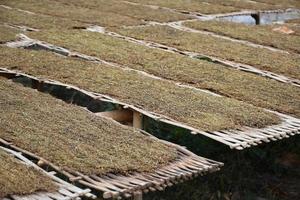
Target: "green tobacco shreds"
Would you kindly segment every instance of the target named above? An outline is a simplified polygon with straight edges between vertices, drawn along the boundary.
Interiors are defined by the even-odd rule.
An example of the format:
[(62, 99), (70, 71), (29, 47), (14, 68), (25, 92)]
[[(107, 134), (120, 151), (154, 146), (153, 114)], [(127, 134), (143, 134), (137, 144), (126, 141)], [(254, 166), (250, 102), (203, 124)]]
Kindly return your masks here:
[(28, 14), (30, 13), (21, 12), (17, 10), (13, 9), (8, 9), (1, 7), (0, 8), (0, 22), (14, 25), (23, 26), (27, 26), (31, 28), (40, 29), (53, 29), (51, 28), (60, 29), (70, 29), (73, 27), (79, 27), (84, 26), (84, 24), (79, 22), (74, 21), (67, 19), (42, 15)]
[(286, 50), (293, 52), (300, 53), (300, 37), (296, 35), (292, 34), (288, 35), (286, 34), (273, 31), (273, 29), (283, 25), (270, 25), (260, 26), (246, 25), (238, 23), (234, 23), (217, 21), (195, 21), (193, 22), (187, 22), (183, 24), (187, 26), (195, 29), (213, 32), (218, 34), (227, 36), (238, 39), (247, 40), (259, 44), (266, 45)]
[(66, 18), (77, 21), (92, 24), (97, 24), (103, 26), (113, 26), (132, 25), (136, 25), (145, 24), (145, 21), (173, 21), (187, 19), (191, 18), (185, 15), (174, 13), (169, 11), (153, 9), (141, 6), (131, 5), (117, 1), (111, 2), (112, 1), (95, 2), (73, 1), (64, 2), (45, 0), (3, 0), (1, 3), (12, 7), (26, 10), (40, 14), (44, 14)]
[[(117, 13), (124, 16), (128, 16), (139, 19), (139, 20), (152, 21), (165, 22), (183, 20), (193, 18), (186, 15), (185, 15), (178, 13), (173, 12), (166, 10), (151, 8), (145, 6), (139, 5), (135, 5), (124, 2), (117, 0), (108, 0), (110, 1), (104, 0), (71, 0), (73, 1), (68, 1), (67, 4), (75, 5), (79, 7), (85, 7), (90, 9), (99, 11), (104, 12), (108, 12)], [(66, 1), (64, 0), (55, 0), (62, 3), (66, 3)]]
[(285, 22), (287, 23), (283, 25), (286, 26), (292, 30), (294, 31), (293, 35), (297, 35), (299, 38), (300, 34), (300, 19), (297, 19), (293, 20), (289, 20)]
[[(295, 2), (278, 2), (273, 4), (262, 2), (247, 1), (241, 0), (243, 1), (231, 0), (204, 0), (206, 1), (192, 0), (187, 1), (185, 0), (129, 0), (129, 1), (142, 4), (149, 5), (153, 5), (157, 6), (166, 7), (178, 10), (183, 11), (197, 12), (205, 14), (214, 14), (227, 13), (245, 10), (269, 10), (284, 9), (297, 6)], [(298, 5), (299, 7), (299, 2)]]
[(276, 73), (285, 75), (289, 77), (300, 79), (300, 55), (291, 53), (290, 54), (275, 52), (267, 49), (252, 47), (246, 45), (207, 35), (204, 34), (194, 33), (177, 30), (168, 26), (155, 25), (157, 26), (151, 26), (125, 29), (121, 29), (118, 31), (122, 34), (140, 39), (158, 42), (164, 44), (183, 50), (187, 50), (200, 53), (225, 59), (237, 62), (251, 65), (260, 69), (270, 71)]
[(299, 25), (300, 23), (300, 19), (293, 19), (291, 20), (287, 20), (286, 23), (290, 23)]
[[(110, 172), (114, 172), (126, 173), (132, 171), (144, 172), (153, 170), (168, 163), (177, 157), (175, 149), (169, 147), (144, 135), (140, 132), (130, 127), (121, 125), (111, 120), (101, 118), (87, 112), (80, 107), (68, 104), (51, 96), (6, 80), (0, 78), (0, 118), (1, 122), (0, 133), (0, 137), (11, 142), (17, 146), (36, 154), (41, 157), (46, 159), (63, 169), (81, 172), (87, 174), (104, 174)], [(29, 52), (26, 65), (29, 65), (31, 61), (35, 63), (34, 55)], [(55, 58), (46, 62), (54, 67)], [(47, 69), (47, 64), (43, 65), (41, 67)], [(13, 61), (16, 55), (11, 55)], [(56, 63), (56, 66), (60, 66), (60, 63)], [(19, 65), (16, 61), (15, 66)], [(41, 59), (46, 58), (38, 56)]]
[(253, 104), (257, 106), (275, 110), (284, 113), (292, 114), (300, 117), (300, 89), (294, 86), (245, 72), (240, 71), (202, 60), (191, 59), (185, 56), (167, 52), (162, 50), (150, 48), (135, 44), (126, 41), (101, 34), (83, 31), (52, 31), (47, 33), (39, 32), (30, 34), (31, 37), (39, 39), (83, 53), (101, 58), (105, 60), (110, 61), (136, 69), (145, 71), (152, 74), (169, 79), (190, 84), (196, 87), (206, 89)]
[(16, 38), (16, 36), (20, 31), (17, 30), (3, 25), (0, 25), (0, 44), (3, 43), (15, 40)]
[(281, 3), (271, 4), (264, 2), (254, 1), (236, 0), (204, 0), (207, 2), (212, 4), (210, 5), (217, 5), (230, 6), (241, 9), (242, 10), (269, 10), (286, 9), (292, 7), (294, 7), (293, 6), (287, 3), (284, 3), (282, 0)]
[(40, 52), (17, 49), (8, 49), (6, 48), (1, 51), (2, 66), (18, 69), (27, 73), (58, 80), (67, 83), (72, 84), (91, 91), (107, 94), (127, 103), (142, 107), (147, 110), (165, 115), (186, 124), (202, 130), (217, 130), (237, 128), (241, 126), (262, 127), (269, 125), (278, 123), (280, 121), (276, 115), (266, 112), (258, 108), (242, 102), (224, 97), (216, 97), (206, 93), (180, 87), (168, 82), (147, 77), (131, 71), (127, 71), (104, 65), (96, 64), (75, 59), (64, 58), (47, 52)]
[(283, 5), (287, 6), (292, 7), (300, 8), (300, 1), (298, 0), (256, 0), (254, 1), (259, 2), (266, 3), (272, 5)]
[(132, 25), (137, 25), (142, 24), (140, 20), (125, 16), (120, 15), (117, 13), (112, 13), (100, 12), (96, 10), (92, 10), (87, 8), (72, 6), (74, 5), (64, 5), (58, 2), (45, 0), (41, 1), (33, 0), (20, 0), (16, 1), (8, 0), (3, 0), (1, 3), (5, 5), (29, 11), (40, 14), (44, 14), (61, 17), (68, 18), (72, 20), (76, 20), (82, 22), (93, 24), (98, 24), (104, 26), (109, 26)]
[[(27, 166), (23, 164), (18, 160), (0, 149), (0, 198), (8, 197), (8, 195), (26, 195), (31, 194), (35, 192), (42, 192), (40, 191), (49, 192), (53, 192), (58, 189), (56, 185), (52, 182), (50, 178), (39, 172), (33, 168)], [(0, 131), (3, 125), (1, 120), (1, 126)]]
[(184, 11), (197, 12), (205, 14), (206, 14), (226, 13), (230, 12), (239, 11), (239, 9), (230, 6), (226, 6), (218, 5), (217, 4), (213, 5), (203, 2), (196, 0), (188, 0), (190, 1), (182, 0), (128, 0), (131, 2), (139, 3), (147, 5), (153, 5), (158, 6), (165, 7), (178, 10), (180, 11)]

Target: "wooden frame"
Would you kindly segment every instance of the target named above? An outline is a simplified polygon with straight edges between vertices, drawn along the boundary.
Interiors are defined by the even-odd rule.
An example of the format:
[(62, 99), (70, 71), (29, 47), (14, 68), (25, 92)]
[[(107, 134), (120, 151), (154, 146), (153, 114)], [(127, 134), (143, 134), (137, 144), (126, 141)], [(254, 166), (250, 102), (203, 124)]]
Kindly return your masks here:
[[(82, 189), (75, 186), (61, 179), (55, 175), (57, 173), (54, 171), (50, 171), (48, 172), (41, 168), (36, 164), (27, 158), (23, 155), (22, 156), (22, 152), (14, 150), (1, 146), (0, 145), (0, 149), (12, 155), (24, 164), (34, 168), (35, 169), (44, 174), (53, 180), (55, 184), (59, 187), (58, 191), (54, 192), (38, 192), (28, 195), (11, 195), (10, 197), (6, 197), (1, 200), (72, 200), (74, 199), (79, 200), (84, 196), (88, 198), (94, 199), (97, 197), (89, 192), (92, 190), (88, 189)], [(0, 138), (0, 143), (4, 142), (3, 141), (2, 142)]]
[[(143, 193), (147, 193), (150, 191), (161, 191), (168, 187), (204, 174), (214, 172), (219, 170), (223, 163), (218, 162), (201, 157), (194, 154), (182, 147), (165, 141), (160, 140), (144, 132), (142, 132), (153, 139), (158, 140), (176, 149), (178, 154), (178, 158), (167, 165), (152, 172), (144, 173), (130, 173), (127, 175), (115, 174), (109, 173), (103, 176), (91, 175), (86, 175), (76, 171), (70, 171), (63, 170), (43, 158), (18, 147), (0, 138), (0, 148), (7, 149), (11, 152), (18, 152), (13, 154), (19, 157), (23, 154), (22, 159), (29, 163), (33, 163), (25, 157), (33, 158), (38, 164), (42, 164), (46, 168), (54, 169), (54, 171), (66, 177), (72, 183), (81, 185), (85, 188), (90, 188), (94, 192), (102, 194), (102, 198), (107, 199), (119, 199), (132, 197), (136, 199), (141, 199)], [(47, 172), (48, 175), (55, 177), (53, 172)], [(89, 194), (88, 197), (92, 198), (96, 196)], [(20, 199), (12, 198), (12, 200), (26, 200), (24, 199)], [(83, 190), (87, 193), (91, 191), (89, 190)], [(58, 198), (54, 200), (63, 200)], [(36, 197), (36, 194), (32, 195)], [(37, 200), (33, 198), (32, 200)]]
[[(141, 173), (133, 172), (126, 175), (109, 173), (103, 176), (91, 175), (86, 175), (76, 171), (61, 169), (45, 159), (18, 147), (11, 143), (0, 138), (0, 148), (3, 147), (14, 151), (21, 152), (24, 156), (32, 159), (36, 161), (36, 165), (46, 168), (52, 169), (59, 174), (62, 175), (72, 183), (92, 190), (92, 192), (98, 195), (101, 193), (101, 197), (105, 199), (118, 199), (127, 198), (142, 199), (143, 194), (151, 191), (164, 190), (165, 188), (184, 181), (194, 178), (194, 177), (219, 170), (223, 163), (218, 162), (201, 157), (194, 154), (179, 145), (174, 144), (158, 139), (151, 135), (141, 130), (142, 133), (154, 140), (157, 140), (175, 149), (177, 153), (177, 158), (165, 166), (155, 170), (153, 172)], [(106, 117), (123, 121), (131, 120), (134, 127), (141, 129), (143, 114), (132, 109), (127, 108), (123, 105), (124, 109), (100, 113), (93, 113), (98, 116)], [(76, 90), (72, 86), (63, 85), (57, 82), (38, 79), (25, 74), (17, 73), (4, 69), (0, 69), (0, 75), (9, 78), (26, 78), (31, 81), (32, 87), (38, 90), (42, 90), (47, 85), (53, 86), (58, 85), (65, 88)], [(110, 102), (113, 102), (105, 97), (101, 97), (95, 94), (76, 88), (77, 92), (90, 96), (95, 100)]]
[[(229, 130), (209, 132), (205, 132), (186, 125), (182, 123), (165, 116), (150, 112), (138, 107), (121, 102), (108, 96), (97, 93), (90, 92), (81, 89), (77, 87), (51, 80), (41, 79), (19, 72), (11, 70), (4, 68), (0, 68), (0, 76), (4, 76), (8, 78), (12, 78), (21, 77), (25, 78), (30, 79), (33, 83), (32, 87), (36, 89), (41, 88), (47, 85), (56, 86), (64, 88), (67, 90), (71, 89), (86, 96), (95, 101), (104, 102), (108, 102), (117, 105), (122, 108), (128, 110), (132, 111), (134, 113), (139, 113), (140, 116), (146, 116), (151, 118), (159, 122), (165, 123), (186, 129), (191, 131), (191, 134), (198, 134), (203, 135), (216, 141), (226, 145), (233, 149), (241, 150), (253, 146), (266, 142), (274, 141), (289, 137), (300, 133), (300, 119), (276, 112), (270, 111), (278, 115), (282, 120), (281, 124), (269, 126), (261, 129), (257, 128), (243, 127), (237, 130)], [(140, 125), (134, 124), (138, 128), (145, 128)], [(135, 120), (141, 120), (136, 118)]]

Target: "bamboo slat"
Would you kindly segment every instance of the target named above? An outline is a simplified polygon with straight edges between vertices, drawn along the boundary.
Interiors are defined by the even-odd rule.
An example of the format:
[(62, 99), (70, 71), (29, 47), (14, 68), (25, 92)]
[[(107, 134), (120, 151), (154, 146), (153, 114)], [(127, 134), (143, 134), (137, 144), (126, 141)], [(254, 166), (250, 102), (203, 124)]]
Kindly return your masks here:
[[(69, 171), (63, 171), (48, 161), (19, 148), (8, 142), (0, 138), (0, 148), (4, 149), (17, 157), (27, 164), (29, 164), (40, 170), (43, 170), (27, 158), (25, 157), (28, 156), (38, 160), (43, 160), (44, 164), (50, 166), (58, 172), (67, 176), (68, 179), (74, 183), (79, 183), (85, 187), (92, 189), (90, 190), (82, 190), (70, 184), (60, 180), (60, 179), (53, 175), (53, 172), (44, 172), (54, 180), (55, 180), (60, 187), (59, 191), (56, 193), (39, 193), (25, 197), (13, 196), (10, 200), (26, 200), (24, 199), (33, 200), (38, 196), (44, 199), (51, 198), (57, 200), (61, 200), (65, 198), (65, 200), (76, 198), (83, 194), (87, 194), (90, 197), (95, 197), (89, 193), (92, 190), (97, 191), (102, 193), (102, 198), (110, 198), (117, 199), (133, 197), (136, 198), (140, 198), (142, 194), (151, 191), (162, 190), (180, 182), (188, 180), (200, 175), (213, 172), (219, 170), (223, 163), (221, 163), (198, 156), (179, 146), (165, 141), (163, 141), (166, 144), (176, 148), (178, 154), (178, 158), (167, 165), (158, 169), (153, 172), (145, 173), (141, 173), (133, 172), (127, 175), (115, 174), (110, 173), (102, 176), (92, 175), (87, 176), (79, 172)], [(158, 139), (146, 133), (145, 134), (149, 137), (161, 141)], [(73, 177), (81, 177), (79, 178), (75, 178)]]
[[(75, 186), (61, 179), (54, 175), (55, 174), (52, 170), (48, 172), (41, 168), (29, 159), (24, 156), (22, 152), (15, 150), (6, 147), (0, 146), (0, 149), (3, 150), (12, 155), (24, 164), (34, 168), (44, 174), (51, 178), (55, 184), (59, 187), (58, 191), (50, 193), (48, 192), (38, 192), (28, 195), (12, 195), (1, 200), (71, 200), (76, 199), (80, 200), (83, 196), (93, 199), (97, 198), (96, 197), (96, 196), (90, 193), (92, 191), (89, 189), (82, 189)], [(1, 139), (0, 143), (6, 145), (10, 144)]]

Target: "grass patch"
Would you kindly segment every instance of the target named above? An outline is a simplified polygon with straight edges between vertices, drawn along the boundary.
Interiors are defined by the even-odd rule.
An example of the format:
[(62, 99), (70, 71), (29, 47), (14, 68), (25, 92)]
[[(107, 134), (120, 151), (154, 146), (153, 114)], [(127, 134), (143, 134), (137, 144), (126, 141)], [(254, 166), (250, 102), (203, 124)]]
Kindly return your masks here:
[(281, 49), (286, 50), (293, 52), (300, 53), (300, 37), (293, 34), (289, 35), (273, 31), (273, 29), (283, 25), (276, 25), (256, 26), (246, 25), (238, 23), (225, 22), (215, 21), (196, 21), (192, 22), (187, 22), (183, 24), (194, 29), (208, 31), (216, 33), (220, 35), (228, 36), (233, 38), (245, 40), (253, 42), (259, 44), (266, 45)]
[(113, 1), (90, 1), (88, 2), (79, 0), (70, 2), (64, 2), (45, 0), (21, 0), (15, 1), (7, 0), (3, 0), (2, 4), (10, 6), (16, 8), (27, 10), (41, 14), (45, 14), (60, 17), (66, 18), (77, 21), (92, 24), (97, 24), (103, 26), (109, 26), (136, 25), (145, 24), (145, 21), (173, 21), (185, 19), (191, 18), (184, 15), (173, 13), (172, 12), (148, 8), (141, 6), (137, 6), (131, 5), (117, 1), (111, 2)]
[[(0, 118), (1, 122), (0, 133), (0, 137), (16, 145), (50, 161), (63, 169), (68, 170), (79, 171), (86, 174), (94, 174), (101, 175), (109, 172), (116, 173), (126, 173), (132, 171), (136, 171), (140, 172), (151, 171), (161, 166), (166, 164), (176, 158), (176, 154), (175, 149), (169, 147), (140, 133), (139, 131), (129, 127), (120, 125), (110, 120), (98, 117), (85, 111), (80, 107), (68, 104), (51, 96), (0, 78), (0, 107)], [(32, 57), (36, 54), (28, 52), (27, 57), (27, 64), (37, 61)], [(19, 65), (15, 60), (20, 60), (12, 55), (8, 59), (12, 59), (15, 66)], [(53, 60), (45, 61), (50, 64), (39, 65), (46, 69), (46, 65), (50, 65), (54, 66)], [(41, 59), (46, 58), (37, 56)]]
[(122, 34), (140, 39), (157, 42), (183, 50), (186, 50), (200, 53), (225, 59), (254, 66), (260, 69), (270, 71), (276, 73), (285, 75), (293, 78), (300, 79), (300, 56), (296, 54), (287, 54), (278, 52), (274, 52), (266, 49), (252, 47), (223, 39), (207, 35), (182, 31), (167, 26), (155, 25), (157, 26), (140, 27), (136, 28), (120, 29), (117, 31)]
[(238, 11), (239, 9), (229, 6), (218, 5), (218, 4), (213, 5), (209, 4), (206, 2), (195, 0), (188, 0), (190, 1), (182, 0), (128, 0), (131, 2), (139, 3), (147, 5), (153, 5), (157, 6), (166, 7), (173, 9), (175, 9), (181, 11), (197, 12), (205, 14), (211, 14), (224, 13)]
[(155, 75), (169, 79), (189, 84), (199, 88), (211, 90), (226, 96), (234, 98), (262, 107), (293, 115), (300, 117), (300, 92), (299, 88), (263, 77), (229, 68), (203, 60), (192, 59), (185, 56), (171, 53), (162, 50), (150, 48), (135, 44), (119, 39), (97, 33), (74, 30), (75, 31), (61, 31), (41, 32), (31, 33), (30, 36), (83, 53), (101, 58), (105, 60), (129, 66), (135, 69), (142, 70)]
[[(0, 189), (1, 187), (0, 194), (1, 199), (10, 195), (26, 195), (41, 191), (48, 192), (54, 192), (58, 187), (52, 182), (50, 178), (39, 172), (33, 168), (27, 166), (23, 164), (15, 158), (0, 149)], [(2, 125), (2, 120), (1, 123)]]
[(147, 77), (131, 71), (126, 71), (104, 65), (96, 64), (75, 59), (64, 58), (47, 52), (40, 52), (17, 49), (2, 48), (0, 52), (2, 61), (0, 65), (12, 69), (17, 69), (36, 76), (46, 77), (67, 83), (79, 86), (90, 91), (98, 92), (103, 94), (107, 94), (125, 102), (131, 104), (141, 107), (147, 110), (165, 115), (186, 124), (202, 130), (218, 130), (236, 128), (243, 126), (258, 127), (263, 127), (267, 125), (278, 123), (280, 121), (276, 115), (266, 112), (261, 109), (245, 103), (232, 99), (224, 97), (216, 97), (206, 93), (180, 87), (168, 82)]

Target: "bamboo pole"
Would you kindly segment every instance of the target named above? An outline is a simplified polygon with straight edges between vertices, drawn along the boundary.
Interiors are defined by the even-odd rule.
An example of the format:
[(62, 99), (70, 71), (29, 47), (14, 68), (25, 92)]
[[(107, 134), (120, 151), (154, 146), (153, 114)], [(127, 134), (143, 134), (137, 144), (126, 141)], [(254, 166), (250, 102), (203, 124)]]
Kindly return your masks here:
[(133, 198), (133, 200), (143, 200), (143, 193), (141, 192), (135, 192)]

